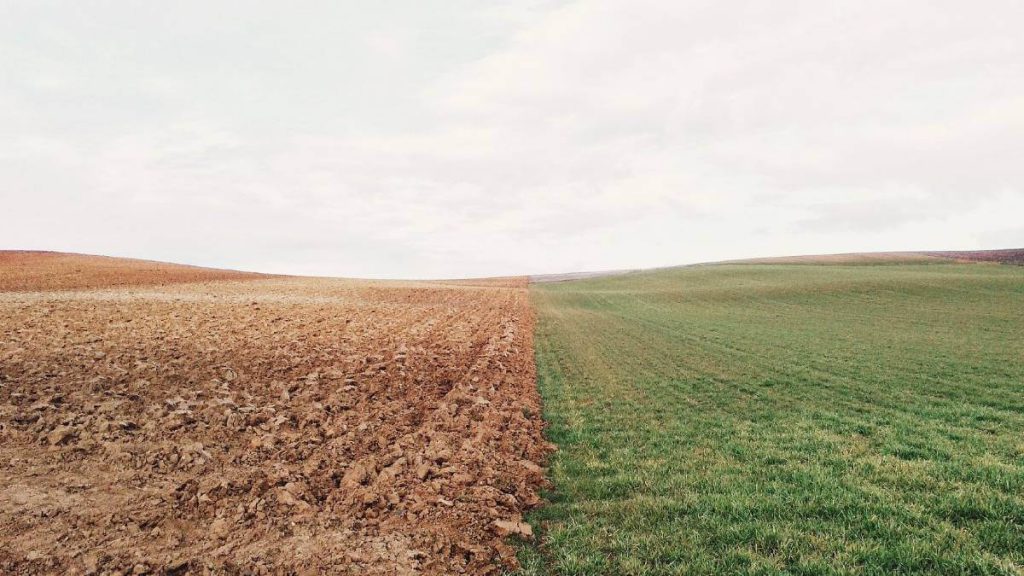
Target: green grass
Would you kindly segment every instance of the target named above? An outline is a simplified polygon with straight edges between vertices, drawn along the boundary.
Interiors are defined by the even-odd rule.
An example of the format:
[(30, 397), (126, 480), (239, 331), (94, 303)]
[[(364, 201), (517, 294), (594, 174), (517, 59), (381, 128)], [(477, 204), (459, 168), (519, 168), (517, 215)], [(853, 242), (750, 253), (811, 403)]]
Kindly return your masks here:
[(520, 552), (526, 574), (1023, 574), (1024, 567), (1024, 267), (934, 264), (849, 266), (729, 265), (686, 268), (585, 281), (533, 285), (532, 294), (538, 313), (536, 356), (550, 439), (561, 448), (552, 458), (550, 504), (531, 514), (541, 542)]

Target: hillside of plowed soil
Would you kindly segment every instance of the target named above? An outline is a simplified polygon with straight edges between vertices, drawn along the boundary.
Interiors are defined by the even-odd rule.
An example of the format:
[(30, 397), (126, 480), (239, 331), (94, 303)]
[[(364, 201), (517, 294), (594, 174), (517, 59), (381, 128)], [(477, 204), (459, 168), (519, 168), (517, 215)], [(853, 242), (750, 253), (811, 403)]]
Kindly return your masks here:
[[(4, 279), (21, 291), (0, 293), (0, 545), (0, 574), (190, 574), (194, 573), (487, 574), (516, 562), (507, 535), (529, 536), (521, 512), (537, 503), (548, 445), (544, 443), (532, 353), (532, 318), (524, 279), (461, 283), (412, 283), (286, 278), (53, 291), (54, 285), (18, 278), (4, 262)], [(44, 276), (63, 288), (74, 285), (59, 274)]]
[(0, 251), (0, 292), (43, 290), (61, 290), (123, 286), (155, 285), (223, 280), (237, 280), (267, 277), (259, 274), (141, 260), (55, 252), (33, 251)]
[(953, 252), (932, 252), (928, 254), (944, 258), (965, 262), (992, 262), (1008, 264), (1024, 265), (1024, 249), (1002, 249), (999, 250), (963, 251)]

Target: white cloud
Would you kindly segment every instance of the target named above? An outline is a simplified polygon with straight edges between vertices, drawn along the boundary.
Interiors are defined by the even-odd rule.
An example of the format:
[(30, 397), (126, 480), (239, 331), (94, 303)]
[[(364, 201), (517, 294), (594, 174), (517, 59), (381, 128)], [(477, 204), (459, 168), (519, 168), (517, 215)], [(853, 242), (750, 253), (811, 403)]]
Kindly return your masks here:
[(261, 10), (249, 4), (185, 2), (163, 9), (129, 10), (120, 2), (99, 2), (89, 10), (72, 10), (76, 3), (13, 2), (0, 9), (0, 80), (0, 181), (9, 223), (0, 230), (0, 247), (76, 250), (285, 272), (401, 277), (463, 276), (663, 265), (741, 256), (885, 249), (961, 249), (1024, 245), (1024, 232), (1012, 215), (1024, 201), (1024, 53), (1024, 6), (1003, 0), (972, 7), (959, 2), (685, 2), (598, 0), (585, 2), (452, 3), (443, 10), (411, 4), (310, 3), (301, 9)]

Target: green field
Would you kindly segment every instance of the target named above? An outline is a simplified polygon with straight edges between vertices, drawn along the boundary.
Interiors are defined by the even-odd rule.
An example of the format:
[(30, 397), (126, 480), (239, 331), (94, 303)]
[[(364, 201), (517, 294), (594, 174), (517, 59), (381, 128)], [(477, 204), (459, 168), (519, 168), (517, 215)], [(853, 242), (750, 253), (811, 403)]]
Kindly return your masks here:
[(539, 381), (551, 438), (561, 450), (552, 457), (550, 503), (531, 515), (540, 543), (522, 550), (525, 574), (1024, 574), (1024, 267), (968, 264), (887, 265), (721, 265), (683, 268), (592, 280), (534, 285), (531, 292), (538, 314), (536, 349)]

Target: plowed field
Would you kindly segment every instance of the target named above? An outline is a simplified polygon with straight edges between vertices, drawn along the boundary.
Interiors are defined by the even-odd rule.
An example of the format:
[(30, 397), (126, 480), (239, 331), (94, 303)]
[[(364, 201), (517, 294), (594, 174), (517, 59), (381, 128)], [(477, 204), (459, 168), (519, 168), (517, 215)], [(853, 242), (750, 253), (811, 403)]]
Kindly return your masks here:
[(237, 280), (269, 277), (259, 274), (122, 258), (52, 252), (28, 251), (0, 251), (0, 291), (60, 290), (182, 283), (221, 280)]
[(6, 574), (63, 573), (314, 573), (405, 574), (490, 573), (515, 560), (505, 536), (529, 531), (520, 514), (537, 503), (545, 453), (532, 354), (532, 318), (523, 279), (466, 283), (399, 283), (297, 278), (272, 278), (203, 282), (136, 275), (133, 285), (72, 291), (64, 273), (17, 277), (17, 268), (0, 262), (4, 292), (0, 295), (0, 512), (0, 572)]

